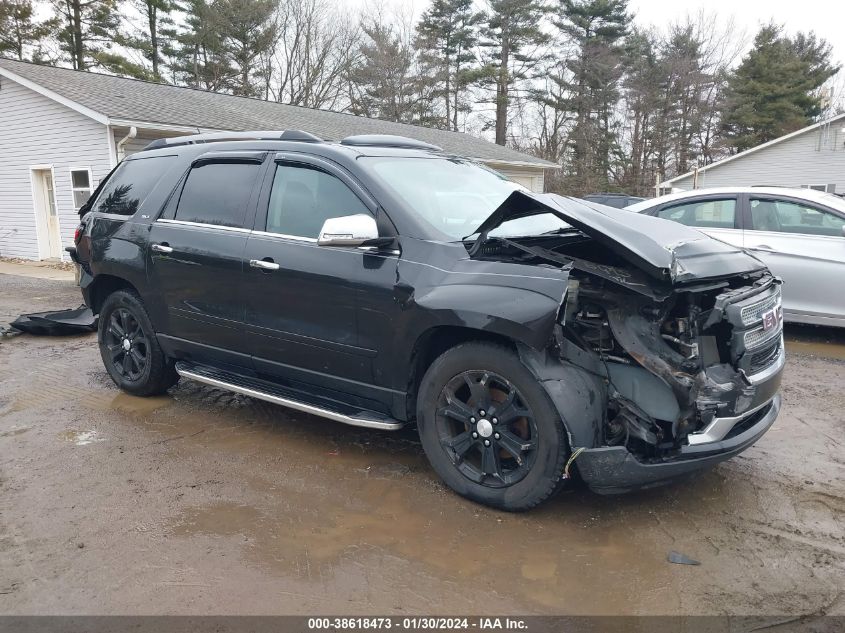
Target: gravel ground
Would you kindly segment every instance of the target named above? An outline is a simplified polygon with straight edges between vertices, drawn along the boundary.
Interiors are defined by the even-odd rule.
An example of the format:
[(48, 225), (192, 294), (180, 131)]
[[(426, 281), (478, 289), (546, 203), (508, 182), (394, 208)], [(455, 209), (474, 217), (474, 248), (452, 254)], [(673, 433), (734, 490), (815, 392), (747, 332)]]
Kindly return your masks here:
[[(601, 497), (577, 487), (528, 514), (504, 514), (472, 504), (450, 493), (433, 475), (412, 432), (386, 433), (352, 428), (185, 381), (163, 397), (140, 399), (118, 392), (101, 366), (95, 334), (47, 339), (23, 335), (0, 340), (0, 614), (147, 614), (408, 613), (645, 614), (845, 615), (845, 462), (842, 451), (845, 440), (845, 332), (812, 328), (788, 328), (790, 354), (783, 387), (784, 409), (770, 432), (743, 455), (677, 485), (620, 497)], [(78, 306), (79, 292), (71, 283), (0, 275), (0, 325), (22, 312)], [(670, 549), (700, 561), (700, 567), (668, 564)]]

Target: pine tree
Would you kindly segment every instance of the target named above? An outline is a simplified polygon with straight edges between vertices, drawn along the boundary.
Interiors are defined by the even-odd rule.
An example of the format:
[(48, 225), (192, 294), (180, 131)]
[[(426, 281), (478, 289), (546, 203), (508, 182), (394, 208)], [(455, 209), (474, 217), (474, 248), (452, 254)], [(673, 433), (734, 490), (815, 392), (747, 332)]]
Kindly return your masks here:
[(432, 125), (438, 118), (434, 111), (435, 89), (433, 80), (418, 71), (416, 55), (410, 38), (397, 27), (386, 23), (378, 16), (370, 19), (361, 27), (365, 37), (358, 50), (358, 61), (351, 68), (348, 75), (350, 110), (355, 114), (394, 121), (426, 125)]
[(702, 43), (695, 34), (692, 27), (688, 26), (670, 30), (669, 39), (662, 49), (660, 62), (664, 73), (662, 89), (664, 89), (666, 110), (665, 122), (673, 131), (672, 138), (676, 173), (685, 173), (689, 171), (694, 142), (701, 126), (701, 111), (703, 86), (709, 79), (703, 69), (702, 54)]
[(473, 10), (473, 0), (434, 0), (431, 6), (422, 16), (417, 26), (418, 37), (415, 43), (421, 55), (423, 63), (431, 70), (439, 95), (442, 99), (445, 107), (445, 127), (455, 131), (459, 129), (458, 120), (460, 112), (469, 112), (472, 106), (465, 101), (465, 93), (468, 86), (473, 81), (472, 63), (475, 59), (473, 49), (477, 42), (476, 26), (483, 16)]
[(626, 39), (623, 56), (624, 75), (621, 85), (625, 106), (627, 129), (621, 130), (626, 136), (619, 141), (628, 147), (627, 155), (622, 158), (618, 185), (625, 191), (637, 196), (648, 193), (654, 181), (652, 166), (655, 144), (655, 129), (659, 123), (657, 109), (662, 93), (660, 83), (661, 67), (659, 63), (656, 37), (651, 33), (634, 29)]
[(227, 53), (226, 47), (216, 27), (214, 13), (206, 0), (188, 0), (178, 8), (185, 14), (183, 26), (175, 39), (176, 43), (173, 53), (173, 70), (176, 82), (205, 90), (227, 92), (237, 79), (237, 70), (232, 65)]
[(38, 47), (42, 39), (48, 37), (56, 28), (56, 20), (38, 21), (34, 20), (32, 3), (28, 0), (0, 0), (0, 56), (12, 56), (22, 61), (28, 60), (27, 49)]
[(127, 48), (138, 51), (149, 66), (144, 68), (142, 74), (138, 78), (163, 81), (165, 66), (165, 58), (173, 53), (172, 42), (175, 37), (175, 25), (172, 14), (177, 8), (176, 0), (132, 0), (133, 5), (141, 15), (144, 24), (137, 33), (132, 33), (126, 36), (126, 44)]
[(752, 49), (729, 79), (724, 101), (722, 127), (732, 146), (740, 152), (806, 126), (822, 113), (820, 87), (840, 69), (830, 62), (830, 45), (812, 35), (800, 34), (793, 39), (785, 37), (780, 26), (769, 24), (758, 32)]
[(211, 6), (212, 21), (235, 76), (230, 87), (233, 94), (244, 96), (259, 96), (262, 92), (261, 88), (264, 84), (260, 60), (275, 44), (277, 37), (277, 30), (273, 18), (276, 7), (276, 0), (214, 0)]
[(493, 86), (495, 91), (495, 143), (503, 145), (507, 142), (508, 117), (514, 91), (519, 83), (529, 77), (534, 67), (542, 61), (541, 47), (548, 42), (548, 37), (539, 24), (547, 12), (543, 3), (536, 0), (489, 0), (490, 9), (482, 27), (483, 39), (480, 44), (488, 49), (487, 72), (487, 82)]
[(115, 44), (124, 44), (120, 30), (120, 20), (117, 8), (117, 0), (52, 0), (52, 5), (59, 20), (58, 43), (66, 58), (75, 70), (87, 70), (91, 68), (102, 68), (118, 74), (131, 74), (143, 72), (142, 68), (132, 64), (114, 48)]
[(614, 136), (610, 124), (611, 113), (619, 97), (618, 83), (622, 76), (622, 44), (632, 18), (627, 12), (627, 0), (560, 0), (559, 10), (552, 22), (570, 41), (575, 53), (566, 64), (570, 74), (571, 109), (576, 117), (571, 135), (573, 190), (581, 194), (607, 187)]

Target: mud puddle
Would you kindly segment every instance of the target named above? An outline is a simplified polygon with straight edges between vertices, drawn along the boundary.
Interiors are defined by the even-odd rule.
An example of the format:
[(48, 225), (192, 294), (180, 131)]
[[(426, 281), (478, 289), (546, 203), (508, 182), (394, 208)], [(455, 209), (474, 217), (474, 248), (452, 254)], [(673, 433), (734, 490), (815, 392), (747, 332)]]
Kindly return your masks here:
[(793, 324), (787, 324), (784, 332), (786, 348), (788, 353), (796, 353), (838, 360), (845, 360), (845, 328), (837, 328), (821, 326), (809, 326)]
[(92, 429), (90, 430), (81, 431), (75, 430), (69, 430), (63, 431), (58, 434), (59, 438), (76, 446), (84, 446), (98, 442), (102, 442), (106, 440), (96, 430)]
[[(163, 397), (144, 399), (121, 393), (104, 373), (93, 335), (60, 340), (18, 336), (0, 345), (0, 605), (4, 613), (251, 613), (331, 613), (770, 614), (845, 613), (842, 600), (845, 571), (845, 463), (842, 458), (845, 400), (841, 387), (843, 338), (836, 332), (788, 328), (790, 354), (783, 385), (784, 405), (780, 418), (760, 442), (740, 456), (677, 485), (620, 497), (603, 498), (577, 487), (527, 514), (504, 514), (475, 505), (449, 492), (432, 473), (412, 430), (388, 433), (352, 428), (185, 381)], [(32, 310), (26, 298), (48, 296), (54, 291), (21, 283), (11, 293), (0, 275), (3, 309), (16, 314)], [(671, 549), (702, 562), (698, 567), (669, 564), (666, 559)], [(55, 291), (63, 303), (78, 302), (78, 292)]]

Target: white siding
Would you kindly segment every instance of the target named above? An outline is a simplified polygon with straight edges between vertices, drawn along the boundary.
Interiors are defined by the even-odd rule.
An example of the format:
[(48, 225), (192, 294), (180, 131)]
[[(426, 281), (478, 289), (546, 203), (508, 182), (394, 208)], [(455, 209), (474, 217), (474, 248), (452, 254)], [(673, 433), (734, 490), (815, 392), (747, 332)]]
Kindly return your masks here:
[[(179, 132), (142, 129), (138, 129), (136, 137), (128, 140), (124, 146), (124, 157), (125, 157), (143, 150), (151, 141), (161, 138), (167, 138), (179, 136), (185, 134)], [(129, 131), (129, 127), (118, 127), (113, 129), (113, 133), (115, 148), (117, 148), (118, 143), (128, 135)]]
[[(776, 186), (797, 187), (809, 185), (834, 184), (838, 193), (845, 191), (845, 121), (841, 120), (807, 132), (699, 173), (698, 188), (733, 186)], [(682, 190), (693, 189), (693, 180), (690, 176), (671, 183), (671, 187)]]
[(496, 170), (508, 178), (525, 186), (535, 193), (544, 193), (544, 171), (542, 168), (520, 167), (512, 167), (494, 164), (490, 164), (490, 167)]
[(110, 169), (107, 128), (101, 124), (6, 78), (2, 78), (0, 89), (0, 255), (36, 259), (38, 252), (35, 214), (29, 166), (52, 164), (54, 174), (54, 184), (63, 248), (72, 244), (74, 231), (79, 218), (74, 210), (69, 168), (91, 168), (94, 188)]

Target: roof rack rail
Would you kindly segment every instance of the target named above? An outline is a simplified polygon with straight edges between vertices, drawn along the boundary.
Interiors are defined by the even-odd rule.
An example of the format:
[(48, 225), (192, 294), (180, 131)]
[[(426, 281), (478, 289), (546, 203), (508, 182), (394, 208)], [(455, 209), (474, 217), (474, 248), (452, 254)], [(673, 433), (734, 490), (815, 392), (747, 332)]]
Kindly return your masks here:
[(291, 130), (281, 130), (277, 131), (268, 131), (216, 132), (156, 139), (147, 145), (144, 150), (156, 149), (166, 147), (171, 147), (220, 141), (249, 140), (276, 140), (306, 142), (314, 143), (324, 141), (319, 137), (305, 131)]
[(341, 145), (351, 146), (374, 147), (386, 147), (408, 149), (424, 149), (434, 151), (443, 151), (441, 147), (411, 138), (402, 136), (374, 134), (372, 135), (357, 135), (347, 137), (340, 141)]

